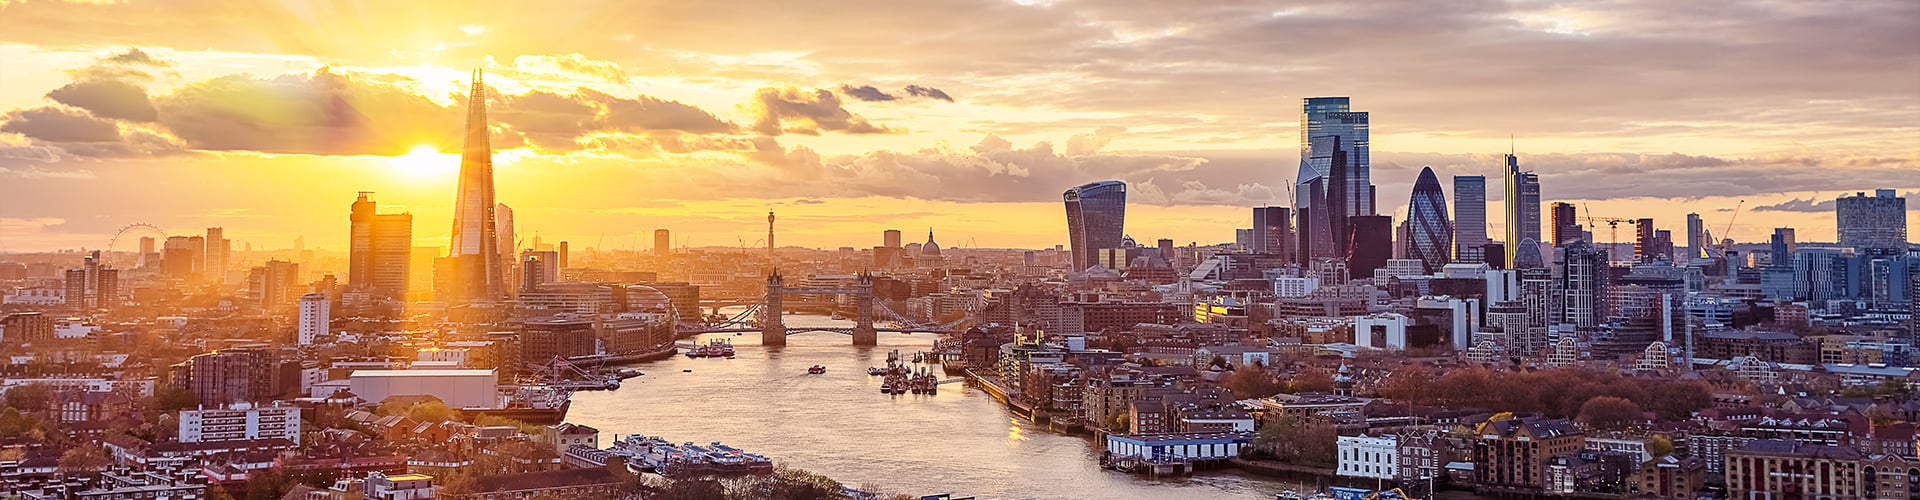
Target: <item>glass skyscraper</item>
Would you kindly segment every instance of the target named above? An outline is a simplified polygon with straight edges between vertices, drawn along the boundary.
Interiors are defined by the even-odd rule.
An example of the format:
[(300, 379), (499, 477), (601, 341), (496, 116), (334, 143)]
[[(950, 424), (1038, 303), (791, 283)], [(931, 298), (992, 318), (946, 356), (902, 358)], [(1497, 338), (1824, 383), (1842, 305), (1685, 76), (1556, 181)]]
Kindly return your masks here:
[(1126, 198), (1126, 185), (1119, 181), (1100, 181), (1071, 188), (1064, 192), (1063, 197), (1068, 225), (1074, 272), (1083, 271), (1099, 262), (1098, 255), (1101, 249), (1121, 248), (1124, 237), (1124, 222)]
[(1454, 260), (1458, 262), (1471, 263), (1485, 262), (1482, 256), (1483, 247), (1487, 242), (1486, 197), (1486, 177), (1476, 176), (1453, 176), (1454, 198), (1453, 206), (1454, 240)]
[(1424, 167), (1413, 188), (1407, 215), (1408, 227), (1407, 258), (1422, 260), (1427, 273), (1431, 273), (1448, 263), (1452, 248), (1453, 226), (1449, 220), (1445, 194), (1431, 167)]
[(450, 270), (454, 278), (446, 281), (451, 289), (448, 297), (456, 302), (501, 300), (506, 294), (496, 218), (496, 205), (484, 84), (480, 72), (475, 70), (468, 105), (466, 142), (461, 161), (451, 239)]
[[(1310, 254), (1302, 257), (1336, 257), (1338, 245), (1328, 238), (1337, 238), (1343, 231), (1333, 227), (1333, 216), (1375, 215), (1375, 200), (1370, 180), (1369, 113), (1352, 111), (1348, 97), (1317, 97), (1304, 99), (1301, 121), (1301, 160), (1296, 180), (1296, 208), (1307, 208), (1310, 220), (1298, 229)], [(1344, 174), (1341, 179), (1333, 179), (1336, 152), (1344, 153)]]
[(1536, 242), (1541, 241), (1540, 187), (1538, 178), (1533, 172), (1524, 172), (1519, 169), (1516, 155), (1505, 155), (1504, 175), (1505, 179), (1505, 245), (1506, 253), (1504, 261), (1510, 263), (1523, 241), (1530, 240)]
[(1841, 246), (1851, 248), (1862, 255), (1872, 257), (1902, 255), (1907, 253), (1909, 246), (1907, 235), (1906, 206), (1905, 199), (1897, 196), (1894, 190), (1880, 189), (1871, 197), (1864, 193), (1838, 198), (1836, 206), (1837, 237)]

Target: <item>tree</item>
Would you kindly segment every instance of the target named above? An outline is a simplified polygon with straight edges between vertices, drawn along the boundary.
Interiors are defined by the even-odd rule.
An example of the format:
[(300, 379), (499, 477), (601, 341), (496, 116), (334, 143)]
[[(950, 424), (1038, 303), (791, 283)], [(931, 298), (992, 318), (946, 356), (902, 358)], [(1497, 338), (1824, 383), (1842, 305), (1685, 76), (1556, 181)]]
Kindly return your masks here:
[(37, 383), (32, 383), (14, 387), (6, 390), (4, 399), (7, 406), (29, 413), (46, 411), (52, 407), (53, 392), (48, 385)]
[(94, 445), (76, 447), (67, 451), (61, 455), (58, 461), (59, 470), (66, 472), (79, 472), (99, 470), (111, 465), (111, 460), (102, 446)]
[(417, 422), (440, 422), (450, 420), (456, 416), (456, 412), (440, 401), (426, 401), (409, 407), (406, 412), (407, 418)]
[(1258, 367), (1247, 365), (1242, 365), (1234, 370), (1226, 380), (1225, 385), (1238, 399), (1252, 399), (1263, 398), (1277, 394), (1282, 391), (1282, 386), (1274, 378)]
[(1264, 453), (1278, 460), (1309, 466), (1328, 467), (1335, 464), (1337, 453), (1337, 431), (1331, 424), (1315, 421), (1307, 421), (1285, 416), (1268, 419), (1258, 431), (1251, 446), (1256, 453)]
[(1647, 447), (1650, 454), (1655, 457), (1662, 457), (1670, 454), (1674, 452), (1674, 444), (1667, 436), (1655, 434), (1651, 437), (1647, 443)]
[(1597, 429), (1619, 429), (1644, 420), (1644, 413), (1638, 405), (1627, 399), (1610, 396), (1600, 396), (1587, 401), (1579, 410), (1579, 420)]
[(1288, 383), (1287, 392), (1292, 393), (1315, 392), (1326, 392), (1333, 388), (1333, 377), (1323, 370), (1315, 369), (1305, 369), (1296, 374)]
[(726, 489), (724, 484), (712, 478), (697, 478), (695, 479), (685, 479), (673, 481), (651, 498), (655, 500), (703, 500), (722, 499), (726, 498)]

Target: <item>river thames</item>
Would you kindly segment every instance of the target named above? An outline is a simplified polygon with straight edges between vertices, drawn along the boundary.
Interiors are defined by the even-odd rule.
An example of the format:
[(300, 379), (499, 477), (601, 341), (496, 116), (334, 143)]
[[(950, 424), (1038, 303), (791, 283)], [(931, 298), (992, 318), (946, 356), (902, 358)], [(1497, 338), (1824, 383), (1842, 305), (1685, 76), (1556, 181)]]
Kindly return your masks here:
[[(1274, 498), (1277, 492), (1302, 486), (1226, 470), (1205, 471), (1192, 477), (1158, 480), (1099, 469), (1099, 447), (1088, 437), (1054, 433), (1013, 416), (1003, 404), (980, 390), (960, 383), (944, 384), (937, 395), (881, 395), (879, 379), (865, 374), (867, 367), (884, 365), (888, 350), (899, 349), (905, 357), (932, 346), (935, 335), (880, 333), (878, 348), (855, 348), (844, 334), (810, 333), (791, 336), (785, 348), (762, 348), (757, 334), (705, 334), (695, 340), (726, 339), (736, 344), (736, 359), (693, 359), (682, 356), (633, 366), (647, 374), (627, 381), (618, 391), (575, 393), (568, 421), (599, 428), (604, 444), (618, 435), (639, 434), (659, 436), (673, 442), (720, 442), (769, 457), (777, 463), (823, 474), (856, 488), (915, 495), (946, 493), (983, 498), (1079, 499), (1094, 498)], [(789, 315), (786, 324), (850, 326), (851, 322), (817, 316)], [(807, 375), (808, 367), (818, 364), (829, 370), (823, 375)]]

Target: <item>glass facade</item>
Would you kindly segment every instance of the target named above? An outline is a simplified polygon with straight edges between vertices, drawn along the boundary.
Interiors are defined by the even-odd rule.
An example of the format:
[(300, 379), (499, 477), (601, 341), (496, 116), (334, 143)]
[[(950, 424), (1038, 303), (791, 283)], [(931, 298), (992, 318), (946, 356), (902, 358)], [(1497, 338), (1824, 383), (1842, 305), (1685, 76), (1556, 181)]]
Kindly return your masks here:
[(1407, 258), (1422, 260), (1426, 272), (1431, 273), (1448, 263), (1452, 248), (1453, 227), (1448, 215), (1445, 194), (1430, 166), (1421, 171), (1412, 191), (1408, 213), (1408, 227)]
[(1851, 248), (1864, 255), (1875, 256), (1888, 256), (1906, 254), (1909, 246), (1907, 235), (1906, 208), (1905, 199), (1897, 196), (1893, 190), (1881, 189), (1871, 197), (1864, 193), (1838, 198), (1836, 206), (1836, 220), (1839, 245)]
[(1124, 237), (1124, 221), (1126, 198), (1126, 185), (1119, 181), (1100, 181), (1068, 189), (1063, 195), (1068, 225), (1072, 257), (1075, 272), (1083, 271), (1097, 263), (1099, 249), (1121, 248)]
[(1524, 172), (1519, 169), (1516, 155), (1508, 154), (1505, 158), (1505, 203), (1506, 207), (1505, 228), (1506, 234), (1505, 243), (1506, 253), (1504, 262), (1512, 262), (1515, 253), (1523, 240), (1541, 241), (1541, 221), (1540, 188), (1538, 178), (1533, 172)]
[(1453, 220), (1455, 229), (1454, 244), (1454, 260), (1458, 262), (1471, 263), (1485, 262), (1481, 254), (1483, 246), (1487, 241), (1486, 196), (1486, 176), (1453, 176), (1454, 193)]

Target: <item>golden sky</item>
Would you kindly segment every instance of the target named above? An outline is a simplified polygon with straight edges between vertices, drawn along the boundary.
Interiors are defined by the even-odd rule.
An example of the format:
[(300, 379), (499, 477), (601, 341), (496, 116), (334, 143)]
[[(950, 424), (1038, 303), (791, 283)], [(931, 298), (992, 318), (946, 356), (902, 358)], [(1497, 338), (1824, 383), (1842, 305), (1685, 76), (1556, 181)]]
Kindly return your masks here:
[(674, 229), (678, 244), (731, 246), (760, 240), (767, 209), (780, 212), (782, 243), (820, 247), (876, 245), (882, 229), (933, 230), (946, 246), (1039, 247), (1065, 243), (1060, 191), (1093, 180), (1120, 179), (1131, 185), (1127, 232), (1141, 241), (1226, 242), (1252, 219), (1247, 207), (1283, 203), (1297, 166), (1299, 99), (1343, 94), (1372, 116), (1373, 179), (1381, 212), (1402, 219), (1412, 181), (1422, 165), (1433, 165), (1452, 195), (1448, 175), (1487, 174), (1498, 235), (1498, 157), (1512, 146), (1542, 179), (1545, 200), (1578, 202), (1600, 217), (1652, 217), (1679, 234), (1687, 211), (1700, 212), (1719, 235), (1738, 199), (1748, 202), (1731, 236), (1758, 241), (1774, 226), (1797, 226), (1801, 240), (1832, 240), (1832, 198), (1879, 187), (1920, 194), (1920, 23), (1920, 4), (1909, 1), (1691, 3), (1624, 0), (1570, 7), (1557, 2), (1226, 2), (1102, 1), (868, 2), (496, 1), (0, 1), (0, 252), (103, 246), (117, 227), (146, 221), (183, 235), (212, 225), (257, 248), (287, 248), (298, 234), (316, 247), (343, 247), (348, 203), (362, 190), (390, 209), (412, 211), (419, 245), (444, 245), (452, 208), (456, 152), (470, 69), (488, 72), (499, 200), (513, 206), (520, 234), (615, 248), (645, 247), (653, 228)]

